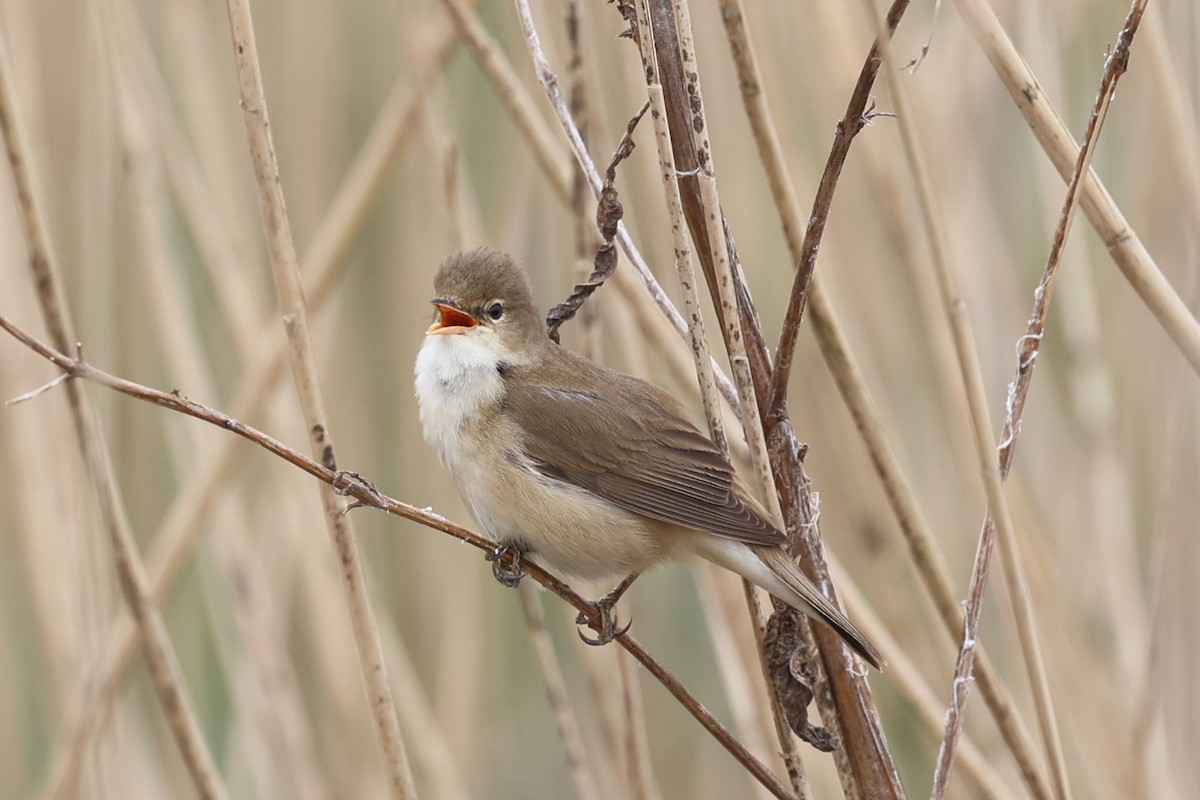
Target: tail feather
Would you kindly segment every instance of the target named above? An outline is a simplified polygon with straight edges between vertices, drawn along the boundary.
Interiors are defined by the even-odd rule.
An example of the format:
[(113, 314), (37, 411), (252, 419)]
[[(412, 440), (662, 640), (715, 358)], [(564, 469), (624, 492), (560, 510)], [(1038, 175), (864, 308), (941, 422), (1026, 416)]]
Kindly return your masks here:
[(692, 536), (688, 544), (694, 553), (741, 576), (805, 614), (827, 625), (837, 632), (852, 649), (878, 670), (886, 663), (877, 649), (829, 599), (824, 596), (779, 547), (753, 546), (726, 538), (714, 536)]

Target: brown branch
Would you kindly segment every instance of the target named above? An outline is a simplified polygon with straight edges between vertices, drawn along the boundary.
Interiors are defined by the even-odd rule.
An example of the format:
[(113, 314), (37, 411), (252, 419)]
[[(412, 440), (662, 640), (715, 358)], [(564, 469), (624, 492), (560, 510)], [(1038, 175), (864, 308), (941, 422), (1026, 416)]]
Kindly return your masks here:
[[(883, 423), (848, 346), (834, 310), (818, 284), (811, 286), (812, 324), (824, 358), (867, 449), (919, 575), (929, 593), (949, 636), (957, 643), (962, 627), (962, 612), (950, 573), (911, 485), (885, 435)], [(791, 255), (800, 263), (805, 228), (767, 102), (740, 0), (721, 0), (722, 12), (744, 104)], [(1036, 748), (1019, 715), (1012, 697), (982, 647), (978, 654), (976, 676), (980, 690), (999, 729), (1035, 797), (1049, 797), (1049, 784), (1037, 765)], [(941, 730), (943, 721), (939, 714), (936, 727)], [(878, 116), (868, 108), (864, 115)]]
[[(445, 533), (490, 554), (500, 554), (497, 544), (437, 514), (386, 496), (356, 473), (330, 468), (266, 434), (216, 409), (191, 401), (178, 391), (165, 392), (112, 375), (80, 359), (68, 356), (51, 347), (0, 314), (0, 327), (30, 349), (73, 377), (88, 380), (140, 400), (192, 417), (237, 434), (330, 486), (340, 495), (354, 499), (354, 506), (372, 507)], [(728, 751), (771, 792), (783, 800), (789, 800), (791, 795), (766, 766), (747, 750), (715, 716), (663, 665), (630, 635), (624, 634), (615, 640), (636, 658), (700, 723)], [(527, 558), (523, 562), (525, 573), (582, 613), (590, 624), (600, 625), (601, 618), (596, 606), (573, 591), (568, 585)]]
[[(835, 598), (817, 526), (816, 506), (800, 461), (803, 449), (795, 439), (784, 408), (774, 415), (767, 413), (773, 370), (758, 320), (753, 309), (730, 237), (725, 237), (732, 280), (738, 294), (736, 309), (745, 354), (767, 437), (770, 470), (789, 533), (797, 544), (802, 568), (829, 596)], [(884, 738), (868, 684), (836, 633), (817, 625), (813, 630), (829, 688), (816, 692), (828, 724), (841, 723), (841, 753), (847, 760), (841, 773), (849, 792), (856, 790), (870, 797), (903, 797), (903, 791)], [(721, 213), (706, 206), (702, 198), (701, 172), (709, 169), (706, 154), (693, 143), (689, 130), (704, 122), (702, 112), (694, 110), (697, 99), (693, 80), (682, 63), (674, 13), (668, 1), (651, 2), (655, 52), (664, 93), (685, 213), (713, 297), (720, 296), (720, 278), (710, 243), (707, 215)], [(718, 315), (728, 347), (735, 327), (718, 305)]]
[[(796, 342), (817, 257), (832, 204), (834, 194), (851, 145), (858, 132), (870, 121), (872, 109), (868, 107), (872, 89), (881, 63), (880, 43), (877, 39), (869, 52), (847, 106), (844, 116), (837, 124), (833, 144), (815, 196), (775, 356), (775, 367), (768, 396), (766, 418), (770, 419), (784, 410)], [(894, 32), (909, 4), (909, 0), (893, 0), (886, 17), (889, 35)]]
[[(1082, 181), (1087, 174), (1118, 81), (1127, 69), (1132, 42), (1148, 0), (1134, 0), (1115, 47), (1107, 58), (1101, 83), (1069, 183), (1045, 269), (1035, 293), (1034, 308), (1025, 334), (1020, 341), (1017, 369), (1006, 403), (1006, 417), (999, 449), (1000, 477), (1006, 478), (1010, 469), (1029, 387), (1044, 332), (1047, 309), (1064, 248), (1081, 196)], [(995, 526), (990, 515), (984, 520), (968, 593), (962, 643), (956, 664), (944, 734), (935, 768), (932, 798), (944, 797), (952, 773), (958, 743), (961, 737), (966, 705), (972, 679), (975, 650), (984, 591), (988, 577)], [(1055, 789), (1060, 797), (1069, 796), (1063, 765), (1051, 764), (1056, 781)]]

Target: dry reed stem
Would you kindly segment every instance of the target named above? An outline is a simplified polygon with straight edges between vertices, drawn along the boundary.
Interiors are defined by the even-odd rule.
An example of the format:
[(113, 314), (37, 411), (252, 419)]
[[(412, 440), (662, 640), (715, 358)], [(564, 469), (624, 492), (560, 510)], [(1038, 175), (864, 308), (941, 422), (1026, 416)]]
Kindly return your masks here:
[(580, 730), (576, 715), (570, 700), (562, 670), (545, 626), (545, 617), (537, 591), (532, 584), (524, 583), (517, 587), (521, 608), (527, 625), (534, 654), (542, 674), (544, 684), (564, 749), (569, 770), (576, 794), (582, 800), (600, 800), (600, 795), (596, 780)]
[[(235, 522), (232, 504), (223, 496), (214, 512), (218, 519), (214, 548), (225, 585), (242, 587), (229, 595), (237, 628), (251, 667), (251, 681), (241, 681), (244, 704), (258, 717), (255, 743), (280, 742), (283, 757), (271, 759), (274, 772), (268, 779), (276, 787), (289, 786), (298, 798), (329, 797), (330, 791), (318, 769), (312, 728), (298, 691), (299, 682), (278, 631), (279, 623), (255, 580), (263, 568), (240, 532), (247, 526)], [(127, 75), (117, 81), (123, 137), (132, 182), (133, 208), (138, 212), (143, 251), (140, 258), (145, 282), (155, 299), (150, 305), (157, 318), (156, 330), (163, 332), (164, 349), (172, 355), (166, 362), (174, 384), (189, 386), (206, 398), (216, 394), (214, 381), (199, 343), (196, 323), (187, 312), (186, 289), (181, 280), (183, 272), (167, 240), (167, 227), (156, 198), (161, 192), (144, 108), (137, 106)], [(219, 443), (194, 426), (187, 426), (188, 448), (176, 446), (176, 462), (182, 471), (197, 456), (208, 457)], [(110, 57), (119, 70), (118, 53), (110, 40)], [(266, 761), (267, 753), (247, 754), (251, 760)], [(234, 676), (236, 671), (231, 665), (226, 674)]]
[[(845, 571), (834, 561), (834, 572), (839, 575), (838, 583), (847, 607), (863, 632), (885, 652), (889, 654), (888, 677), (897, 691), (909, 704), (933, 738), (943, 730), (944, 716), (944, 705), (922, 674), (920, 669), (890, 632), (867, 599), (853, 582), (842, 579)], [(967, 735), (961, 742), (960, 755), (964, 778), (973, 785), (980, 796), (999, 799), (1017, 796), (1016, 792), (1010, 788), (993, 767), (986, 756)]]
[[(96, 423), (91, 406), (77, 382), (67, 380), (65, 387), (76, 436), (86, 471), (94, 483), (102, 523), (109, 536), (121, 590), (142, 635), (142, 650), (162, 709), (197, 794), (205, 798), (224, 798), (228, 794), (205, 740), (182, 680), (180, 666), (164, 621), (151, 596), (145, 568), (124, 510), (124, 503), (102, 433)], [(0, 122), (30, 262), (30, 267), (44, 321), (56, 346), (63, 350), (73, 347), (74, 337), (64, 292), (46, 235), (32, 174), (27, 165), (28, 148), (19, 118), (6, 45), (0, 39)]]
[[(675, 163), (663, 89), (658, 76), (657, 58), (648, 2), (637, 4), (638, 41), (656, 135), (657, 150), (673, 239), (676, 268), (679, 275), (697, 377), (710, 436), (728, 459), (731, 455), (722, 421), (696, 284), (696, 277), (679, 188), (679, 174)], [(719, 300), (724, 320), (733, 319), (738, 328), (725, 339), (734, 345), (728, 352), (742, 407), (757, 407), (741, 332), (723, 233), (718, 212), (710, 214), (709, 234), (716, 258), (723, 266), (719, 284), (727, 289)], [(797, 741), (786, 721), (777, 694), (768, 690), (773, 725), (794, 793), (800, 798), (809, 797), (804, 765), (799, 754)], [(760, 417), (753, 414), (743, 416), (744, 433), (759, 480), (759, 489), (777, 519), (781, 518), (769, 466)], [(763, 660), (765, 616), (752, 585), (743, 579), (743, 586), (764, 680), (768, 688), (771, 683), (766, 664)], [(703, 162), (708, 169), (703, 185), (711, 188), (707, 198), (707, 208), (720, 209), (720, 204), (715, 195), (715, 177), (709, 160)], [(684, 51), (695, 55), (688, 32)], [(684, 31), (690, 31), (690, 19), (679, 24)], [(706, 136), (701, 149), (708, 155), (709, 149)], [(695, 99), (699, 102), (699, 84), (697, 78)], [(695, 113), (703, 120), (702, 106)]]
[[(656, 140), (659, 164), (673, 240), (675, 262), (684, 301), (683, 311), (688, 324), (688, 341), (692, 351), (703, 408), (711, 439), (724, 454), (728, 455), (729, 447), (721, 416), (719, 396), (716, 391), (711, 357), (696, 285), (696, 276), (678, 186), (678, 175), (670, 143), (670, 134), (667, 124), (662, 88), (658, 81), (653, 48), (642, 48), (641, 53), (647, 81), (647, 90)], [(642, 15), (646, 5), (639, 2), (638, 21), (642, 36), (648, 36), (650, 29), (648, 22)]]
[[(753, 409), (758, 407), (744, 336), (723, 218), (716, 186), (714, 159), (707, 133), (708, 125), (705, 115), (697, 60), (687, 0), (674, 0), (675, 22), (683, 68), (690, 77), (689, 91), (692, 103), (693, 124), (687, 129), (691, 136), (691, 145), (697, 154), (700, 169), (697, 178), (706, 215), (705, 220), (712, 261), (715, 265), (717, 293), (712, 299), (718, 306), (718, 315), (727, 327), (725, 334), (727, 352), (741, 407)], [(743, 414), (743, 427), (760, 493), (777, 524), (783, 519), (768, 460), (762, 420), (758, 414)]]
[[(1080, 205), (1126, 279), (1196, 372), (1200, 374), (1200, 324), (1167, 280), (1098, 177), (1090, 170), (1084, 182)], [(1079, 150), (1067, 127), (1047, 99), (1036, 78), (1009, 38), (986, 0), (955, 0), (956, 7), (1026, 120), (1039, 143), (1064, 181), (1070, 178)]]
[[(885, 435), (883, 423), (868, 392), (862, 375), (845, 344), (845, 336), (831, 304), (825, 298), (819, 282), (812, 286), (813, 317), (822, 351), (867, 447), (921, 579), (934, 598), (940, 616), (953, 637), (960, 630), (962, 617), (945, 561), (917, 500), (916, 495)], [(865, 119), (871, 84), (878, 68), (878, 43), (872, 47), (840, 126), (807, 227), (801, 225), (798, 208), (766, 100), (742, 8), (736, 0), (723, 0), (723, 19), (731, 47), (748, 116), (792, 256), (811, 274), (836, 182), (854, 134)], [(980, 656), (979, 680), (987, 703), (1032, 788), (1040, 783), (1029, 737), (1021, 728), (1012, 699), (989, 661)], [(795, 335), (781, 337), (771, 400), (773, 408), (786, 401), (786, 369)], [(895, 28), (905, 4), (894, 3), (888, 15), (888, 28)], [(785, 319), (785, 331), (798, 332), (802, 301), (788, 307), (798, 309), (792, 328)], [(795, 285), (803, 287), (807, 279), (799, 273)], [(800, 238), (802, 227), (808, 231), (802, 244)]]
[[(594, 197), (599, 199), (603, 181), (581, 138), (558, 86), (558, 81), (546, 58), (526, 0), (516, 0), (518, 15), (534, 65), (536, 75), (544, 89), (556, 118), (566, 134), (573, 155), (586, 176)], [(655, 303), (680, 337), (686, 341), (688, 333), (686, 323), (651, 271), (633, 241), (625, 225), (622, 221), (618, 225), (617, 240), (630, 263), (638, 273)], [(712, 369), (721, 394), (736, 412), (740, 408), (737, 391), (714, 360)]]
[[(1009, 472), (1033, 370), (1044, 333), (1045, 319), (1054, 281), (1075, 213), (1081, 199), (1081, 188), (1085, 177), (1090, 174), (1090, 164), (1117, 82), (1128, 66), (1129, 50), (1148, 0), (1134, 0), (1115, 47), (1106, 60), (1104, 74), (1070, 180), (1043, 277), (1034, 293), (1035, 301), (1026, 334), (1019, 341), (1017, 375), (1010, 385), (996, 477), (1003, 480)], [(946, 730), (934, 775), (933, 798), (943, 797), (952, 771), (972, 674), (974, 643), (977, 635), (983, 591), (987, 578), (990, 543), (986, 542), (997, 528), (1010, 575), (1020, 569), (1015, 540), (1010, 539), (1011, 528), (1003, 518), (1007, 510), (999, 517), (993, 517), (997, 509), (993, 507), (984, 522), (980, 537), (980, 555), (972, 574), (962, 646), (956, 666), (952, 701), (947, 713)], [(1071, 796), (1040, 655), (1028, 648), (1026, 664), (1034, 681), (1035, 700), (1042, 717), (1042, 731), (1057, 795), (1064, 798)], [(1029, 648), (1026, 639), (1034, 637), (1031, 608), (1025, 589), (1013, 593), (1018, 602), (1022, 644)]]
[[(0, 327), (24, 345), (72, 376), (92, 381), (137, 399), (193, 417), (234, 433), (281, 458), (328, 485), (339, 495), (353, 497), (358, 505), (373, 507), (440, 531), (489, 553), (496, 553), (496, 544), (439, 515), (387, 497), (355, 474), (330, 468), (224, 413), (190, 400), (176, 392), (163, 392), (107, 373), (78, 358), (68, 356), (45, 344), (0, 313)], [(636, 658), (709, 733), (755, 777), (782, 800), (791, 797), (785, 788), (686, 688), (631, 635), (625, 634), (614, 640)], [(524, 563), (526, 573), (598, 624), (595, 605), (582, 598), (565, 584), (527, 558)]]
[[(227, 0), (243, 112), (266, 231), (272, 273), (290, 346), (289, 356), (312, 451), (327, 468), (336, 471), (336, 459), (312, 347), (303, 290), (270, 131), (266, 103), (248, 0)], [(330, 485), (321, 485), (321, 497), (327, 528), (339, 559), (347, 604), (383, 767), (393, 799), (417, 797), (400, 729), (378, 631), (365, 582), (353, 524), (343, 512), (343, 504)]]
[[(819, 688), (818, 702), (833, 702), (838, 708), (824, 710), (823, 717), (843, 747), (835, 753), (835, 758), (845, 757), (853, 767), (840, 770), (847, 788), (853, 771), (864, 792), (878, 796), (902, 794), (865, 679), (855, 660), (835, 633), (817, 625), (812, 634), (818, 640), (830, 691)], [(766, 417), (772, 469), (789, 530), (803, 553), (803, 564), (829, 597), (837, 598), (827, 578), (827, 566), (816, 523), (816, 504), (800, 462), (800, 450), (785, 414)], [(694, 72), (682, 66), (673, 10), (660, 2), (651, 15), (660, 70), (672, 126), (684, 130), (692, 127)], [(746, 342), (746, 351), (760, 404), (759, 414), (766, 414), (762, 403), (768, 395), (772, 370), (759, 323), (737, 264), (736, 253), (729, 248), (738, 295), (737, 308)], [(698, 181), (689, 176), (680, 184), (693, 237), (704, 244), (698, 248), (712, 295), (719, 296), (717, 271), (708, 242), (709, 219)], [(675, 141), (677, 166), (686, 177), (704, 166), (684, 134)]]
[[(885, 74), (894, 104), (907, 164), (917, 191), (921, 218), (930, 247), (939, 290), (951, 328), (965, 392), (991, 518), (995, 520), (995, 531), (1000, 541), (1023, 654), (1033, 691), (1044, 745), (1056, 796), (1063, 799), (1070, 796), (1057, 726), (1042, 654), (1036, 635), (1036, 625), (1028, 598), (1028, 588), (1016, 548), (1012, 519), (1002, 487), (1003, 477), (992, 459), (993, 443), (983, 384), (982, 370), (974, 343), (974, 334), (953, 268), (940, 211), (928, 166), (918, 143), (914, 114), (905, 85), (898, 79), (900, 66), (892, 57), (891, 49), (886, 42), (888, 25), (872, 0), (867, 0), (867, 10), (877, 21)], [(956, 683), (955, 707), (946, 713), (953, 719), (965, 697), (956, 690), (966, 683)], [(971, 650), (976, 647), (976, 631), (968, 629), (963, 635)], [(979, 587), (980, 599), (986, 582), (987, 561), (983, 563), (983, 573)], [(981, 542), (979, 553), (990, 554), (991, 544)]]

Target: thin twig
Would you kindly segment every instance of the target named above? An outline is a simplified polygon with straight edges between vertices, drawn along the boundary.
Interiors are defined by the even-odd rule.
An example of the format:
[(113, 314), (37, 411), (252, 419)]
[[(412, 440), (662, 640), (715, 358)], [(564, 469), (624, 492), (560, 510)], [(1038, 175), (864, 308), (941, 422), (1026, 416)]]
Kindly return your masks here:
[(14, 406), (23, 402), (33, 399), (50, 390), (56, 387), (63, 382), (71, 379), (70, 375), (63, 373), (45, 384), (30, 391), (5, 401), (5, 406)]
[[(865, 61), (843, 117), (837, 124), (833, 144), (814, 199), (798, 261), (797, 268), (775, 356), (775, 368), (767, 401), (766, 417), (770, 419), (782, 412), (785, 406), (796, 343), (817, 258), (835, 191), (851, 145), (855, 137), (868, 121), (867, 112), (873, 85), (881, 63), (880, 42), (877, 37)], [(886, 17), (888, 36), (894, 32), (909, 4), (909, 0), (893, 0)], [(777, 166), (770, 171), (779, 181), (784, 173)], [(777, 190), (777, 196), (787, 194)]]
[[(497, 553), (497, 544), (439, 515), (391, 498), (378, 491), (371, 483), (352, 473), (331, 468), (291, 448), (270, 436), (220, 411), (192, 401), (178, 392), (164, 392), (107, 373), (81, 360), (64, 355), (15, 324), (6, 316), (0, 313), (0, 327), (36, 353), (69, 374), (91, 381), (140, 400), (193, 417), (234, 433), (327, 484), (339, 495), (352, 498), (364, 506), (375, 508), (448, 534), (487, 553)], [(659, 662), (630, 635), (626, 634), (614, 640), (638, 659), (729, 753), (777, 797), (787, 800), (792, 796), (767, 768), (752, 754)], [(589, 622), (599, 625), (600, 619), (595, 605), (577, 594), (567, 585), (527, 558), (522, 564), (528, 575), (585, 615)]]
[[(1079, 150), (1042, 279), (1034, 293), (1035, 302), (1026, 333), (1020, 340), (1017, 373), (1009, 389), (1002, 440), (999, 447), (998, 473), (1003, 480), (1010, 468), (1033, 370), (1044, 332), (1046, 314), (1054, 280), (1081, 195), (1082, 181), (1088, 174), (1099, 136), (1118, 81), (1128, 67), (1130, 47), (1148, 0), (1134, 0), (1115, 47), (1107, 58), (1103, 77), (1085, 133), (1083, 147)], [(932, 797), (938, 799), (944, 796), (952, 773), (957, 744), (962, 734), (963, 719), (971, 681), (975, 646), (988, 568), (993, 521), (990, 516), (984, 522), (969, 591), (963, 639), (955, 669), (951, 703), (947, 713), (945, 732), (935, 769)], [(1051, 770), (1059, 797), (1069, 797), (1069, 791), (1060, 750), (1050, 754)], [(1054, 731), (1043, 730), (1048, 740), (1054, 736)]]
[[(266, 231), (272, 273), (289, 341), (289, 355), (312, 452), (328, 468), (336, 471), (336, 456), (324, 406), (308, 324), (304, 294), (269, 125), (267, 107), (248, 0), (226, 0), (244, 118)], [(392, 798), (403, 800), (417, 796), (398, 720), (379, 635), (365, 581), (353, 526), (333, 488), (323, 485), (321, 495), (326, 525), (339, 561), (344, 590), (380, 754)]]

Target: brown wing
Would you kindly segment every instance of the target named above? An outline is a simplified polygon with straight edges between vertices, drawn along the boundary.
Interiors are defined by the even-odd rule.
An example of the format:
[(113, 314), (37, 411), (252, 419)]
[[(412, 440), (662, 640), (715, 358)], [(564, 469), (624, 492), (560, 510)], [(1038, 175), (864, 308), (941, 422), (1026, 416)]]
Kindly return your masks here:
[(517, 381), (508, 381), (505, 408), (526, 435), (524, 449), (540, 473), (582, 487), (631, 512), (675, 524), (757, 544), (774, 545), (785, 542), (782, 534), (735, 493), (733, 470), (714, 445), (681, 416), (677, 402), (663, 390), (619, 372), (603, 368), (570, 353), (555, 350), (555, 363), (545, 365)]

